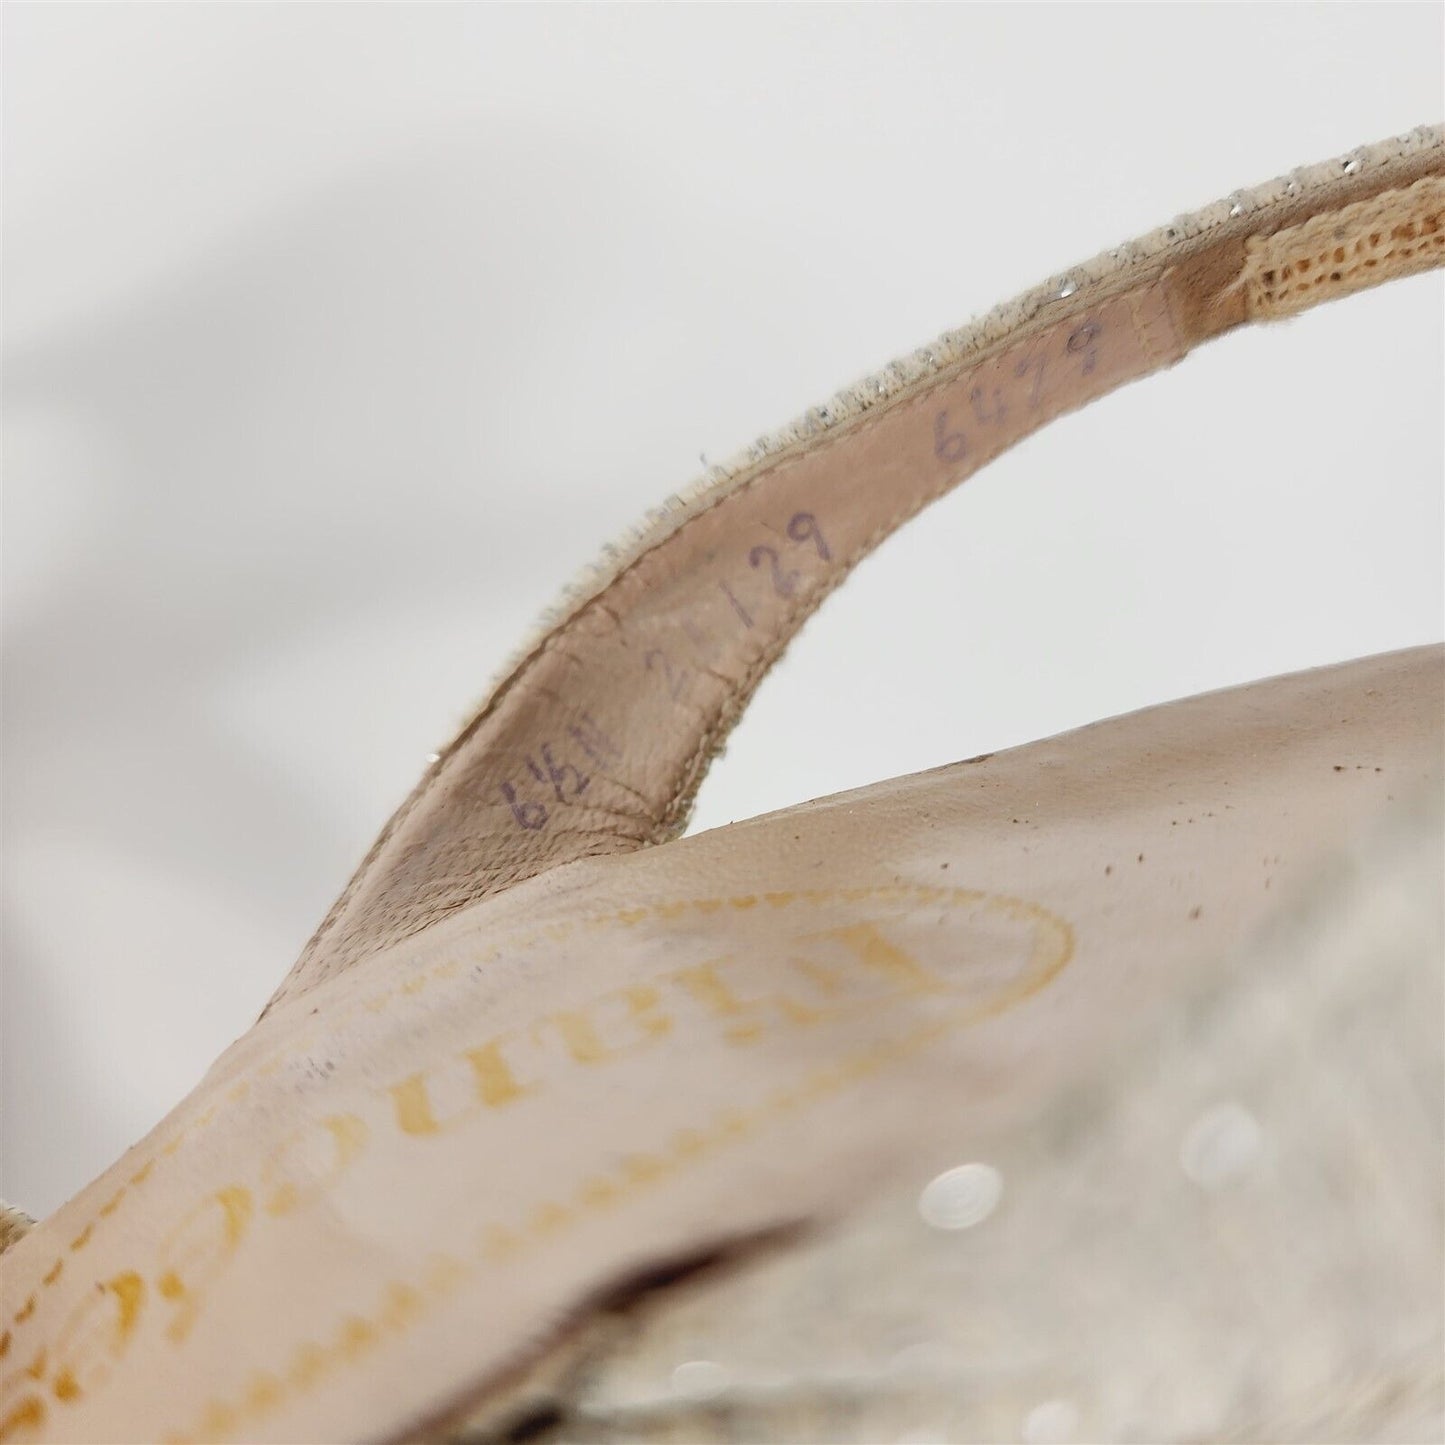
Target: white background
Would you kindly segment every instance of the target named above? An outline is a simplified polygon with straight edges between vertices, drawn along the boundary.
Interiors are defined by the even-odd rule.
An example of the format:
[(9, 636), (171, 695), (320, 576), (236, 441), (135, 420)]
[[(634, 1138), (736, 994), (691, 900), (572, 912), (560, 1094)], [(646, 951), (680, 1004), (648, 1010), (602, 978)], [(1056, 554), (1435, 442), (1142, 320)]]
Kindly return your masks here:
[[(388, 813), (553, 595), (603, 543), (700, 470), (864, 372), (1078, 260), (1235, 189), (1441, 116), (1442, 11), (1380, 4), (1354, 7), (672, 8), (9, 6), (5, 16), (4, 899), (0, 1194), (45, 1213), (153, 1124), (261, 1007)], [(697, 828), (1001, 747), (1176, 695), (1439, 637), (1442, 631), (1442, 289), (1430, 275), (1264, 330), (1235, 335), (1029, 441), (891, 542), (815, 620), (771, 680), (702, 794)]]

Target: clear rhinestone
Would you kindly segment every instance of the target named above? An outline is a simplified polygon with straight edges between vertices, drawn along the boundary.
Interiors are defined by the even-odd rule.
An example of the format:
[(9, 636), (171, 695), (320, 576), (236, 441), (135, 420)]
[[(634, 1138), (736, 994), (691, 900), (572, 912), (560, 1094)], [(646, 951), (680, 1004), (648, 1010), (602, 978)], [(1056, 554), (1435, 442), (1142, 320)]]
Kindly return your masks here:
[(721, 1365), (709, 1360), (695, 1360), (685, 1362), (675, 1367), (671, 1375), (671, 1387), (675, 1396), (696, 1400), (714, 1399), (726, 1389), (730, 1380), (729, 1372)]
[(1234, 1182), (1251, 1168), (1261, 1153), (1264, 1135), (1261, 1125), (1250, 1111), (1238, 1103), (1230, 1102), (1208, 1109), (1197, 1118), (1186, 1133), (1180, 1148), (1180, 1163), (1187, 1177), (1204, 1189), (1218, 1190)]
[(925, 1223), (936, 1229), (957, 1230), (973, 1227), (987, 1218), (997, 1206), (1003, 1191), (1003, 1178), (998, 1170), (985, 1163), (968, 1163), (945, 1171), (934, 1178), (921, 1192), (918, 1203), (919, 1212)]

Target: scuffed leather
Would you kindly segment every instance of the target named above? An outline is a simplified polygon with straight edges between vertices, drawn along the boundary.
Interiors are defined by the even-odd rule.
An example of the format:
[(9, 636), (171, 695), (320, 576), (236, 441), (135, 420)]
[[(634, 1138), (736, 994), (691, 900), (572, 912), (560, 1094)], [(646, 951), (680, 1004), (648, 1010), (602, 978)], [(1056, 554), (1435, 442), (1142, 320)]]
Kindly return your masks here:
[[(767, 671), (807, 618), (860, 560), (907, 519), (1037, 428), (1127, 383), (1173, 364), (1196, 344), (1275, 310), (1247, 304), (1272, 261), (1286, 269), (1295, 251), (1271, 236), (1330, 235), (1354, 258), (1292, 293), (1291, 311), (1442, 261), (1439, 197), (1445, 150), (1437, 132), (1426, 147), (1350, 169), (1326, 165), (1278, 186), (1255, 208), (1212, 207), (1112, 256), (1095, 274), (1030, 294), (1002, 310), (1007, 321), (979, 332), (980, 344), (902, 385), (887, 372), (854, 390), (853, 415), (835, 424), (812, 420), (790, 444), (688, 502), (641, 539), (598, 589), (578, 602), (521, 662), (397, 812), (277, 993), (290, 996), (494, 892), (570, 860), (655, 846), (680, 832), (704, 772)], [(1380, 226), (1401, 232), (1393, 247), (1369, 245)]]
[(1299, 882), (1390, 803), (1441, 788), (1442, 650), (1430, 647), (1294, 676), (1149, 710), (1006, 753), (824, 800), (642, 853), (577, 861), (496, 896), (280, 1006), (222, 1057), (196, 1092), (138, 1147), (4, 1256), (4, 1419), (18, 1440), (396, 1439), (495, 1386), (626, 1283), (788, 1229), (814, 1229), (852, 1212), (886, 1177), (915, 1177), (1007, 1138), (1255, 934)]

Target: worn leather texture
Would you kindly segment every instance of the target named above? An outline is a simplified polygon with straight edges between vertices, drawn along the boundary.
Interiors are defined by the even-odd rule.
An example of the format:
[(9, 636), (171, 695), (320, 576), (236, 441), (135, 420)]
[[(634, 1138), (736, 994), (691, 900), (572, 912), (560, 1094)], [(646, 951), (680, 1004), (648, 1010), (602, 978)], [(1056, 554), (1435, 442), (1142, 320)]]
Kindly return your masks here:
[(669, 842), (720, 737), (802, 619), (888, 529), (1037, 424), (1158, 366), (1243, 317), (1248, 240), (1313, 217), (1348, 228), (1350, 208), (1387, 193), (1409, 211), (1419, 177), (1445, 169), (1439, 134), (1278, 185), (1238, 218), (1219, 208), (1065, 294), (1022, 305), (1009, 329), (809, 438), (671, 513), (541, 639), (397, 816), (272, 1007), (156, 1130), (0, 1259), (0, 1438), (72, 1440), (399, 1440), (459, 1426), (564, 1353), (596, 1318), (702, 1269), (726, 1272), (861, 1217), (888, 1182), (925, 1180), (968, 1156), (1000, 1158), (1240, 957), (1279, 908), (1387, 810), (1438, 795), (1442, 782), (1441, 649), (1417, 649), (1170, 704), (1047, 741)]
[(1316, 267), (1310, 286), (1290, 294), (1290, 312), (1444, 261), (1440, 201), (1441, 137), (1434, 131), (1305, 171), (1188, 217), (1005, 306), (985, 321), (893, 365), (781, 435), (775, 445), (672, 507), (595, 579), (521, 660), (396, 814), (277, 994), (285, 997), (499, 889), (567, 860), (651, 846), (680, 833), (703, 773), (761, 680), (805, 620), (858, 561), (907, 519), (1038, 427), (1126, 383), (1178, 361), (1190, 348), (1238, 325), (1277, 314), (1257, 299), (1272, 258), (1283, 272), (1305, 226), (1307, 251), (1326, 235), (1356, 263)]
[(932, 1177), (903, 1170), (837, 1223), (603, 1306), (508, 1393), (494, 1394), (456, 1438), (467, 1445), (674, 1442), (931, 1442), (1238, 1441), (1439, 1441), (1445, 1432), (1445, 1292), (1433, 1287), (1441, 1258), (1445, 1120), (1439, 1036), (1445, 1000), (1442, 815), (1428, 800), (1391, 810), (1296, 888), (1249, 945), (1219, 958), (1037, 1116), (983, 1152), (937, 1108), (938, 1137), (955, 1144), (954, 1162)]
[(201, 1087), (152, 1135), (4, 1257), (6, 1416), (19, 1439), (394, 1439), (524, 1365), (605, 1301), (671, 1270), (835, 1222), (890, 1178), (926, 1179), (967, 1147), (984, 1158), (1253, 935), (1273, 909), (1385, 806), (1441, 787), (1441, 652), (1433, 647), (1169, 705), (1044, 743), (816, 803), (635, 855), (579, 860), (513, 888), (318, 987), (311, 998), (273, 1012), (220, 1059)]

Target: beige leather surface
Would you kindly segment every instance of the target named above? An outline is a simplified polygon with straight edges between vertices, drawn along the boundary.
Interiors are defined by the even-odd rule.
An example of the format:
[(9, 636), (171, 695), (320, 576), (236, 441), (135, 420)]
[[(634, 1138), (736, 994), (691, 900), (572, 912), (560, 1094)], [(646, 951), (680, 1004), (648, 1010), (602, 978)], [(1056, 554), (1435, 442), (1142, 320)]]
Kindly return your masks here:
[[(928, 503), (1047, 421), (1180, 359), (1190, 347), (1249, 319), (1266, 319), (1445, 261), (1439, 199), (1445, 149), (1438, 131), (1404, 154), (1380, 148), (1280, 181), (1252, 205), (1223, 202), (1107, 259), (1096, 274), (1023, 297), (962, 342), (934, 347), (855, 388), (852, 417), (811, 414), (789, 444), (678, 506), (638, 540), (515, 669), (398, 811), (277, 995), (292, 994), (492, 892), (564, 861), (642, 848), (680, 832), (702, 775), (761, 679), (809, 615), (862, 557)], [(1277, 301), (1263, 278), (1310, 262), (1328, 240), (1328, 261)]]
[(1441, 650), (1430, 647), (1157, 708), (1043, 743), (815, 803), (631, 856), (579, 860), (498, 895), (276, 1010), (220, 1059), (201, 1088), (146, 1141), (4, 1257), (1, 1417), (18, 1440), (392, 1440), (493, 1385), (616, 1292), (681, 1264), (845, 1215), (889, 1177), (919, 1177), (1007, 1138), (1251, 934), (1314, 867), (1389, 804), (1441, 788)]
[[(1291, 890), (1380, 813), (1441, 788), (1441, 650), (1419, 649), (1174, 704), (1043, 742), (653, 848), (678, 828), (703, 769), (769, 663), (853, 562), (930, 498), (1045, 420), (1179, 357), (1189, 345), (1245, 318), (1250, 240), (1312, 222), (1367, 239), (1382, 204), (1424, 226), (1443, 155), (1438, 134), (1271, 187), (1262, 199), (1200, 213), (1098, 274), (1031, 296), (951, 358), (896, 385), (664, 517), (534, 649), (397, 815), (270, 1009), (149, 1137), (0, 1258), (0, 1438), (27, 1440), (399, 1440), (486, 1400), (609, 1301), (706, 1260), (742, 1256), (853, 1215), (883, 1182), (952, 1164), (959, 1144), (999, 1148), (1250, 940)], [(1372, 283), (1364, 265), (1318, 295)]]
[(1440, 1022), (1445, 1014), (1445, 836), (1440, 809), (1393, 809), (1287, 900), (1256, 939), (1183, 985), (1158, 1020), (1077, 1076), (1054, 1105), (984, 1149), (936, 1109), (939, 1147), (956, 1151), (939, 1173), (900, 1171), (837, 1225), (615, 1303), (504, 1396), (491, 1395), (460, 1437), (469, 1445), (724, 1445), (825, 1445), (1135, 1442), (1438, 1442), (1445, 1437), (1445, 1216), (1445, 1112)]

